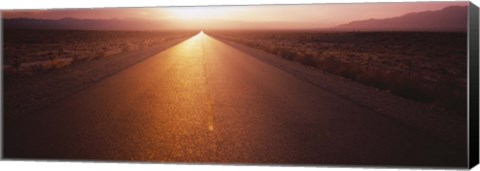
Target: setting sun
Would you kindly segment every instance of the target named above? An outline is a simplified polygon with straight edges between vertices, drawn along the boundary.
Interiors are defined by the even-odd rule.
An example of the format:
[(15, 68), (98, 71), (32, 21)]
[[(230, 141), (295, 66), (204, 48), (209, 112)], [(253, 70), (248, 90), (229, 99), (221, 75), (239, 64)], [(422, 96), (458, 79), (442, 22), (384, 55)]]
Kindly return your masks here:
[(168, 18), (174, 19), (187, 20), (199, 20), (218, 19), (225, 19), (231, 17), (230, 13), (225, 9), (219, 8), (211, 8), (191, 7), (180, 7), (182, 8), (177, 8), (165, 9), (167, 12)]

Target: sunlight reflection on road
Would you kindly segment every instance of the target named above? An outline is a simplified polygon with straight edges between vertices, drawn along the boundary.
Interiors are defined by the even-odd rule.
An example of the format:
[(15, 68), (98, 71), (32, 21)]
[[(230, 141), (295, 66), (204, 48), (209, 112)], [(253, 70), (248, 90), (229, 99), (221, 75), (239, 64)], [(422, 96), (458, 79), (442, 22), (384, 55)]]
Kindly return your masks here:
[[(190, 107), (182, 107), (188, 109), (193, 109), (197, 107), (198, 103), (203, 103), (201, 111), (203, 111), (201, 115), (205, 116), (206, 120), (205, 127), (208, 131), (214, 131), (213, 114), (213, 107), (212, 100), (207, 90), (208, 86), (206, 75), (207, 65), (205, 61), (204, 51), (204, 47), (203, 43), (206, 41), (208, 36), (201, 31), (197, 34), (184, 42), (173, 48), (171, 52), (167, 53), (172, 57), (172, 62), (179, 64), (173, 66), (176, 68), (174, 74), (169, 74), (175, 78), (170, 84), (172, 87), (176, 87), (183, 91), (174, 91), (176, 92), (165, 96), (174, 96), (173, 99), (188, 99), (188, 101), (179, 101), (177, 105), (182, 106), (192, 106)], [(196, 100), (190, 104), (189, 100)]]

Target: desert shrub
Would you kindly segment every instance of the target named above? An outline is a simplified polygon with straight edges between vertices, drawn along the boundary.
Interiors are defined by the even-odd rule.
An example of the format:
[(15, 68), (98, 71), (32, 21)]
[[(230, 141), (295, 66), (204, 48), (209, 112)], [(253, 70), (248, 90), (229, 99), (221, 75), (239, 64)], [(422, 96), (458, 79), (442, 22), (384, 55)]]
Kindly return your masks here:
[(253, 47), (258, 49), (265, 50), (265, 46), (263, 44), (253, 41), (251, 42), (253, 43), (251, 43)]
[(295, 57), (296, 56), (295, 52), (289, 49), (284, 48), (280, 48), (277, 52), (276, 55), (280, 56), (285, 59), (289, 60), (293, 60)]
[(301, 55), (297, 55), (297, 60), (302, 64), (306, 66), (315, 67), (317, 65), (317, 61), (315, 59), (312, 55), (304, 54), (299, 54)]
[(382, 89), (386, 89), (388, 88), (390, 84), (388, 80), (390, 76), (386, 71), (378, 68), (372, 68), (359, 73), (358, 72), (358, 76), (355, 78), (359, 81), (364, 84), (378, 88)]
[(327, 57), (322, 60), (318, 62), (317, 67), (327, 72), (334, 73), (334, 75), (336, 70), (341, 64), (342, 63), (338, 60), (334, 58), (336, 57), (331, 56), (329, 57)]
[(258, 48), (256, 43), (252, 41), (246, 41), (242, 43), (244, 44), (251, 47), (256, 48)]
[(336, 70), (335, 72), (340, 75), (347, 78), (354, 80), (357, 80), (357, 78), (362, 71), (361, 66), (357, 64), (346, 62), (340, 62), (340, 64)]
[(328, 72), (345, 77), (376, 88), (390, 90), (393, 94), (418, 101), (429, 102), (433, 99), (430, 93), (428, 93), (427, 89), (423, 88), (420, 83), (419, 78), (411, 78), (402, 74), (401, 72), (389, 71), (382, 68), (371, 68), (367, 70), (362, 68), (363, 67), (359, 64), (348, 62), (344, 62), (333, 57), (328, 57), (319, 63), (319, 67)]
[(410, 76), (406, 75), (400, 71), (386, 71), (381, 68), (372, 68), (362, 72), (357, 75), (357, 81), (367, 85), (381, 89), (389, 90), (392, 94), (409, 99), (421, 102), (432, 102), (434, 99), (429, 89), (422, 86), (420, 77)]
[(264, 51), (266, 51), (266, 52), (271, 54), (275, 54), (276, 50), (277, 49), (273, 46), (265, 46)]
[(122, 52), (126, 52), (135, 51), (136, 49), (135, 45), (133, 44), (124, 44), (121, 46)]

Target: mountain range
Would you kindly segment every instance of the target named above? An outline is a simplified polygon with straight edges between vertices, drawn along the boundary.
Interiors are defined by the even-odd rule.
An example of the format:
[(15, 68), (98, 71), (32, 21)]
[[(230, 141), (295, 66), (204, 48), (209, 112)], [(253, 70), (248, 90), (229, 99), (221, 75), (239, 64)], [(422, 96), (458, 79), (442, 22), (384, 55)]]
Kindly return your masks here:
[(410, 13), (400, 16), (391, 18), (379, 19), (373, 19), (354, 21), (344, 24), (338, 26), (334, 29), (340, 30), (361, 31), (462, 31), (467, 32), (468, 14), (468, 10), (467, 6), (451, 6), (440, 10), (434, 11), (426, 11), (420, 12)]
[(9, 29), (47, 29), (70, 30), (155, 30), (164, 27), (169, 24), (165, 22), (154, 22), (147, 20), (140, 20), (112, 19), (87, 19), (65, 18), (55, 20), (49, 19), (20, 18), (16, 18), (12, 19), (3, 19), (4, 28)]

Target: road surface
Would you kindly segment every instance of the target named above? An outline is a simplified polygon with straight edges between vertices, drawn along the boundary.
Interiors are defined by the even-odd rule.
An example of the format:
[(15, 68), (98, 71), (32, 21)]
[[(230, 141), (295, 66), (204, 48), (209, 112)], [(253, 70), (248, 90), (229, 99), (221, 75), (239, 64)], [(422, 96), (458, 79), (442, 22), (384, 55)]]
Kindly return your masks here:
[(4, 146), (5, 157), (10, 158), (89, 160), (109, 160), (184, 163), (278, 164), (329, 165), (347, 164), (360, 165), (407, 165), (464, 166), (466, 159), (465, 153), (432, 136), (330, 93), (225, 44), (201, 32), (189, 39), (58, 102), (5, 127)]

